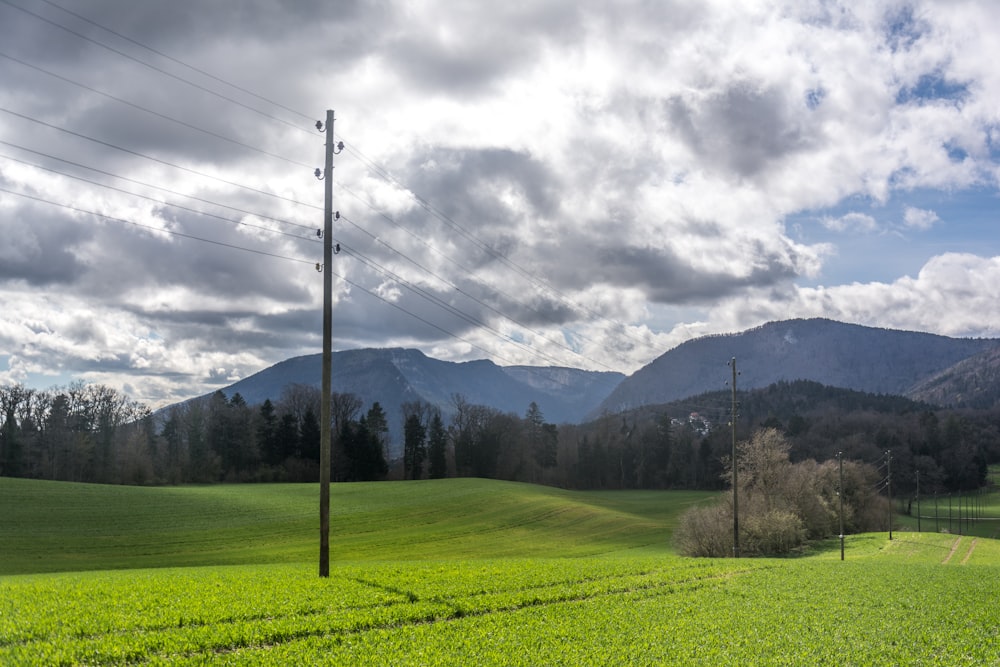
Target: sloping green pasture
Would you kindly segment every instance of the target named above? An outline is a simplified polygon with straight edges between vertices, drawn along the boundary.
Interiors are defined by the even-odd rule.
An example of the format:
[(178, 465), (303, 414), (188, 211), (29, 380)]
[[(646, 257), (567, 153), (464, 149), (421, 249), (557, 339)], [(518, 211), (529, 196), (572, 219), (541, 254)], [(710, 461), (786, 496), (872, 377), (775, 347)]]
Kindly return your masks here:
[[(282, 548), (281, 517), (312, 513), (315, 489), (291, 486), (127, 490), (146, 507), (120, 508), (120, 488), (0, 481), (0, 504), (28, 494), (71, 501), (77, 491), (96, 509), (119, 512), (110, 518), (79, 509), (76, 524), (27, 525), (28, 509), (0, 515), (0, 561), (28, 570), (30, 539), (16, 536), (17, 558), (8, 557), (7, 539), (16, 528), (53, 541), (65, 532), (74, 546), (86, 546), (87, 527), (100, 532), (97, 546), (66, 562), (95, 568), (103, 557), (117, 569), (0, 576), (0, 664), (450, 664), (459, 665), (698, 664), (1000, 665), (1000, 542), (967, 536), (903, 532), (847, 537), (847, 560), (841, 562), (838, 541), (827, 542), (808, 556), (793, 559), (715, 560), (679, 558), (665, 542), (678, 511), (702, 495), (665, 493), (583, 494), (479, 480), (335, 486), (335, 556), (329, 580), (316, 577), (314, 538), (286, 527), (287, 548)], [(172, 528), (172, 537), (155, 551), (140, 549), (158, 530)], [(199, 552), (208, 563), (198, 567), (170, 567), (173, 558), (196, 562)], [(259, 533), (241, 508), (259, 515)], [(227, 526), (230, 533), (212, 539), (206, 533)], [(40, 569), (49, 569), (44, 550), (37, 551)], [(168, 521), (151, 507), (173, 510)], [(135, 554), (116, 554), (114, 549), (136, 549)], [(175, 502), (157, 500), (162, 491)]]
[[(153, 488), (81, 484), (0, 478), (0, 574), (97, 569), (302, 562), (318, 560), (319, 512), (319, 485), (225, 485)], [(648, 548), (661, 551), (668, 547), (669, 534), (679, 514), (690, 505), (714, 497), (709, 493), (616, 492), (582, 493), (524, 484), (468, 479), (405, 482), (340, 484), (331, 485), (331, 558), (335, 561), (592, 555)]]

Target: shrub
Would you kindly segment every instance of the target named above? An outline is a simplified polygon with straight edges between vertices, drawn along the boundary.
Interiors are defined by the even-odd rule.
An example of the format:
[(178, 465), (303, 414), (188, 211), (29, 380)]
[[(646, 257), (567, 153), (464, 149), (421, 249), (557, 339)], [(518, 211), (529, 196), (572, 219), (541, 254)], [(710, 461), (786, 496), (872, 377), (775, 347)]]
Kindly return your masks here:
[[(740, 526), (740, 555), (784, 555), (800, 547), (809, 539), (820, 539), (838, 534), (840, 519), (840, 470), (838, 462), (830, 461), (820, 464), (810, 460), (792, 464), (788, 458), (789, 446), (784, 436), (774, 429), (762, 429), (740, 445), (738, 455)], [(694, 508), (683, 515), (675, 532), (675, 546), (681, 554), (689, 556), (723, 557), (732, 554), (733, 495), (729, 493), (715, 506)], [(843, 475), (845, 532), (860, 532), (883, 529), (887, 512), (886, 501), (875, 493), (876, 473), (870, 466), (845, 461)], [(731, 481), (731, 460), (723, 478)]]

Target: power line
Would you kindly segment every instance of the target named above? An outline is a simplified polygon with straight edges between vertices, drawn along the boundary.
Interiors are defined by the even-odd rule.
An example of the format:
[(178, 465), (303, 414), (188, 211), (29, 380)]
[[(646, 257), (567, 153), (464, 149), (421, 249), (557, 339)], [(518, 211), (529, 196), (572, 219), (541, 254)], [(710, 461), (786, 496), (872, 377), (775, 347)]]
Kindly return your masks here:
[(135, 221), (104, 214), (21, 192), (0, 187), (0, 191), (43, 203), (60, 207), (76, 212), (155, 231), (229, 248), (289, 261), (314, 265), (314, 261), (300, 258), (296, 258), (219, 241), (204, 238), (176, 231), (143, 224)]
[(114, 178), (171, 194), (176, 196), (180, 196), (204, 203), (264, 219), (304, 229), (314, 230), (316, 225), (307, 225), (279, 218), (274, 217), (206, 199), (128, 177), (101, 170), (91, 166), (72, 161), (6, 141), (0, 139), (0, 144), (8, 146), (43, 157)]
[[(228, 248), (293, 262), (315, 265), (313, 261), (259, 250), (162, 228), (96, 212), (44, 198), (0, 187), (1, 192), (59, 207), (79, 213), (175, 236)], [(329, 270), (345, 283), (362, 291), (390, 306), (443, 333), (481, 351), (488, 356), (492, 355), (510, 364), (514, 362), (440, 326), (387, 299), (328, 267), (322, 269)]]
[(348, 141), (347, 150), (356, 156), (372, 171), (384, 179), (402, 190), (422, 208), (458, 232), (478, 247), (525, 278), (534, 285), (553, 294), (566, 304), (572, 307), (581, 309), (593, 316), (621, 328), (624, 333), (638, 342), (642, 341), (628, 333), (623, 323), (610, 319), (582, 304), (576, 302), (563, 292), (519, 265), (481, 240), (465, 228), (400, 182), (389, 172), (359, 151), (351, 146)]
[(70, 174), (5, 155), (0, 154), (2, 158), (28, 166), (93, 185), (150, 201), (162, 205), (194, 213), (198, 215), (232, 223), (250, 228), (261, 230), (271, 233), (283, 235), (302, 240), (317, 242), (316, 238), (303, 236), (259, 225), (255, 225), (244, 221), (225, 217), (174, 203), (168, 202), (113, 186)]
[[(481, 320), (466, 313), (419, 287), (360, 252), (352, 249), (352, 255), (377, 272), (407, 287), (411, 290), (470, 323), (488, 330), (503, 340), (518, 345), (526, 350), (557, 364), (563, 363), (558, 359), (519, 342)], [(350, 224), (433, 277), (443, 282), (462, 294), (502, 317), (533, 333), (540, 338), (556, 345), (587, 360), (592, 364), (603, 365), (556, 341), (493, 307), (463, 290), (456, 285), (431, 271), (419, 263), (368, 232), (352, 221), (347, 220)], [(271, 232), (283, 234), (302, 239), (303, 237), (200, 211), (168, 202), (161, 202), (157, 199), (21, 160), (8, 156), (2, 156), (13, 161), (102, 187), (202, 215)], [(68, 162), (54, 156), (0, 140), (1, 143), (53, 159)], [(132, 179), (125, 179), (147, 187), (159, 187)], [(115, 178), (125, 178), (109, 172), (97, 171)], [(70, 164), (88, 169), (93, 169), (75, 162)], [(199, 199), (205, 203), (218, 205), (208, 200)], [(279, 219), (274, 219), (280, 222), (295, 224)], [(304, 225), (296, 225), (305, 228), (313, 229)], [(253, 212), (243, 211), (254, 216)]]
[[(554, 357), (517, 341), (500, 331), (418, 286), (363, 254), (344, 245), (348, 253), (376, 272), (402, 285), (423, 298), (441, 307), (455, 316), (491, 333), (504, 342), (514, 344), (537, 356), (558, 362)], [(152, 226), (64, 204), (48, 199), (0, 188), (0, 191), (6, 192), (70, 210), (169, 234), (222, 246), (294, 261), (309, 263), (309, 261), (256, 250), (233, 244), (207, 239), (177, 231)], [(319, 239), (308, 238), (211, 214), (125, 190), (0, 154), (3, 158), (22, 164), (112, 190), (197, 214), (273, 233), (288, 235), (300, 240), (315, 242)], [(334, 272), (340, 278), (349, 284), (410, 315), (414, 318), (482, 351), (502, 359), (502, 355), (492, 353), (385, 298), (369, 289)]]
[[(262, 111), (244, 103), (188, 80), (142, 60), (69, 28), (53, 20), (49, 19), (6, 0), (0, 0), (0, 2), (73, 35), (164, 75), (249, 110), (262, 116), (302, 131), (309, 131), (300, 126)], [(94, 25), (100, 25), (94, 22), (89, 21)]]
[[(542, 339), (554, 345), (585, 359), (593, 364), (603, 366), (609, 370), (614, 370), (595, 360), (588, 358), (561, 342), (550, 338), (541, 332), (492, 306), (452, 282), (429, 269), (407, 255), (402, 253), (358, 225), (345, 216), (341, 216), (341, 220), (345, 220), (360, 231), (371, 237), (375, 242), (384, 246), (432, 277), (447, 285), (464, 296), (497, 315), (530, 332)], [(487, 324), (477, 320), (481, 326), (496, 331)], [(560, 363), (558, 359), (544, 355), (552, 361)], [(505, 334), (501, 335), (520, 345), (520, 344)], [(448, 304), (444, 304), (449, 310), (454, 309)]]
[(313, 122), (313, 117), (299, 111), (214, 75), (202, 69), (191, 65), (98, 23), (84, 16), (74, 12), (50, 0), (40, 0), (47, 4), (118, 37), (168, 60), (241, 92)]
[[(516, 263), (481, 240), (464, 227), (408, 188), (391, 174), (357, 149), (349, 145), (346, 149), (364, 163), (369, 170), (404, 191), (420, 206), (456, 231), (482, 250), (516, 272), (538, 288), (547, 291), (572, 308), (578, 308), (593, 316), (619, 328), (621, 332), (638, 342), (643, 342), (630, 333), (625, 325), (575, 301), (564, 292)], [(251, 91), (160, 51), (48, 0), (41, 0), (47, 4), (148, 51), (223, 84), (302, 117), (312, 119), (309, 115)], [(56, 22), (24, 9), (6, 0), (0, 0), (6, 4), (90, 42), (172, 78), (267, 117), (305, 132), (304, 128), (256, 109), (236, 100), (155, 66), (68, 28)]]
[[(558, 346), (589, 361), (592, 364), (603, 366), (610, 370), (610, 367), (594, 360), (588, 358), (564, 344), (552, 339), (512, 317), (503, 313), (499, 310), (466, 292), (453, 283), (434, 273), (422, 265), (405, 254), (397, 250), (383, 241), (379, 241), (376, 237), (360, 227), (352, 221), (347, 221), (351, 224), (400, 256), (409, 261), (419, 268), (435, 278), (444, 282), (464, 295), (490, 310), (519, 326), (531, 332), (540, 338)], [(264, 194), (271, 194), (256, 189), (223, 179), (198, 172), (182, 166), (171, 163), (127, 149), (78, 133), (56, 126), (4, 108), (0, 108), (0, 110), (30, 121), (38, 123), (50, 128), (66, 132), (74, 136), (99, 143), (132, 154), (200, 175), (216, 179), (224, 183), (231, 184), (238, 187), (243, 187)], [(498, 331), (480, 320), (476, 320), (471, 322), (490, 329), (499, 335), (516, 344), (526, 347), (523, 343), (518, 343), (512, 338)], [(557, 364), (561, 364), (561, 361), (544, 353), (539, 351), (538, 354)], [(462, 316), (458, 311), (443, 301), (437, 300), (446, 308)], [(366, 257), (365, 262), (370, 266), (381, 266)], [(103, 187), (103, 184), (93, 182), (86, 179), (79, 179), (98, 185)], [(394, 280), (401, 280), (398, 274), (394, 274)], [(380, 272), (387, 273), (387, 269), (381, 267)], [(118, 190), (129, 194), (133, 194), (126, 191)], [(306, 205), (296, 201), (295, 203)], [(358, 256), (358, 252), (353, 253)], [(279, 197), (283, 199), (289, 198)], [(179, 206), (179, 208), (187, 208)]]
[(241, 141), (172, 117), (108, 93), (37, 66), (3, 52), (0, 52), (0, 56), (8, 59), (21, 65), (62, 81), (107, 98), (119, 103), (190, 129), (239, 146), (255, 152), (287, 162), (291, 164), (311, 169), (313, 165), (306, 164), (279, 154), (268, 151)]
[[(477, 277), (474, 271), (457, 260), (439, 250), (429, 243), (420, 235), (396, 222), (391, 216), (380, 210), (372, 203), (352, 190), (341, 184), (340, 187), (346, 192), (358, 200), (395, 228), (405, 233), (428, 250), (467, 274), (473, 281), (487, 289), (513, 302), (521, 305), (539, 315), (544, 315), (541, 311), (529, 303)], [(597, 342), (583, 334), (578, 334), (581, 338), (590, 342)], [(365, 232), (374, 238), (377, 242), (385, 243), (368, 232)], [(580, 353), (567, 347), (576, 354)]]
[[(516, 272), (538, 288), (549, 292), (573, 308), (580, 308), (595, 316), (619, 327), (622, 332), (632, 337), (622, 323), (612, 320), (574, 301), (566, 294), (498, 252), (467, 229), (406, 187), (383, 168), (356, 149), (349, 147), (350, 151), (364, 163), (370, 171), (405, 191), (422, 208), (449, 226), (479, 248)], [(0, 0), (5, 4), (87, 41), (167, 76), (272, 119), (299, 129), (303, 128), (249, 106), (243, 103), (125, 53), (6, 0)], [(259, 95), (150, 47), (48, 0), (43, 0), (47, 4), (142, 48), (190, 69), (221, 83), (291, 112), (304, 118), (308, 115)], [(308, 166), (303, 163), (280, 156), (159, 113), (29, 64), (19, 59), (1, 54), (19, 63), (83, 88), (189, 128), (270, 156), (285, 160), (300, 166)], [(299, 204), (306, 205), (301, 202), (232, 182), (110, 144), (4, 109), (0, 109), (17, 116), (120, 150), (228, 184)], [(522, 327), (531, 330), (522, 323), (499, 312), (475, 297), (460, 290), (465, 295)], [(581, 356), (579, 352), (557, 341), (553, 341), (535, 331), (540, 337)], [(385, 244), (388, 247), (426, 271), (420, 264)], [(487, 283), (481, 283), (499, 293), (498, 289)], [(535, 311), (540, 312), (528, 304), (523, 304)], [(461, 267), (471, 276), (471, 270)]]
[[(406, 287), (426, 299), (474, 325), (487, 330), (508, 342), (513, 343), (531, 351), (529, 347), (515, 340), (484, 322), (466, 313), (369, 258), (345, 245), (345, 250), (368, 267)], [(157, 199), (76, 176), (0, 154), (4, 158), (15, 162), (125, 194), (141, 198), (159, 204), (188, 211), (200, 215), (274, 233), (283, 234), (301, 240), (317, 242), (316, 238), (308, 238), (200, 211), (168, 202), (163, 202)], [(160, 228), (92, 212), (44, 199), (18, 193), (24, 196), (67, 208), (79, 212), (95, 215), (122, 222), (128, 222), (138, 226), (156, 230)], [(213, 243), (218, 243), (171, 230), (163, 229), (168, 233)], [(534, 352), (539, 355), (555, 360), (540, 352)], [(239, 247), (228, 244), (219, 243), (230, 247)]]
[(423, 288), (412, 283), (398, 274), (344, 245), (344, 250), (377, 272), (382, 274), (409, 289), (418, 295), (468, 323), (485, 330), (507, 343), (515, 345), (538, 357), (544, 358), (558, 364), (559, 360), (549, 355), (543, 351), (520, 342), (478, 318), (463, 311)]
[[(320, 208), (314, 205), (306, 204), (294, 199), (248, 186), (237, 182), (231, 181), (187, 167), (135, 151), (58, 126), (9, 109), (0, 107), (1, 111), (22, 119), (95, 143), (129, 154), (156, 162), (160, 164), (205, 178), (211, 179), (228, 185), (298, 205), (314, 208)], [(8, 0), (0, 0), (1, 3)]]

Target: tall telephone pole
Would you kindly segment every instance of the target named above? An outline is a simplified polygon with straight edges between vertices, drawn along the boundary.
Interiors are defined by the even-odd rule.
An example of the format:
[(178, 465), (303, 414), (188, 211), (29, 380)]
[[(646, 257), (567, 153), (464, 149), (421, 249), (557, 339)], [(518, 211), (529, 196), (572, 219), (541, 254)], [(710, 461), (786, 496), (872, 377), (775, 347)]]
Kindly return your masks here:
[(324, 256), (323, 273), (324, 281), (323, 329), (320, 469), (320, 538), (319, 577), (329, 577), (330, 480), (331, 476), (331, 432), (332, 416), (331, 412), (332, 390), (331, 370), (332, 366), (332, 277), (333, 233), (332, 186), (333, 156), (343, 148), (342, 142), (334, 146), (334, 110), (327, 110), (325, 126), (319, 120), (316, 125), (318, 130), (326, 132), (325, 153), (325, 169), (321, 176), (317, 168), (316, 176), (325, 180), (325, 198), (323, 236)]
[(733, 498), (733, 554), (734, 558), (740, 558), (739, 535), (738, 500), (737, 455), (736, 423), (737, 415), (736, 383), (737, 371), (736, 358), (734, 356), (729, 363), (732, 370), (732, 400), (731, 423), (732, 449), (732, 476)]

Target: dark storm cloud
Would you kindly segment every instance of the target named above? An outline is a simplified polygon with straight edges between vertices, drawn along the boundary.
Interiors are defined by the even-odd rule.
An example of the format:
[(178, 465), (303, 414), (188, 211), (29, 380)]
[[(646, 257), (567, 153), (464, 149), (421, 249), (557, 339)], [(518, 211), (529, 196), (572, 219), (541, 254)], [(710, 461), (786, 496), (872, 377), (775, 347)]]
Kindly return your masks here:
[[(77, 245), (91, 238), (91, 232), (77, 221), (41, 204), (24, 200), (21, 204), (0, 213), (0, 233), (2, 240), (0, 247), (0, 281), (23, 281), (31, 286), (42, 287), (71, 283), (81, 277), (88, 268), (77, 255)], [(7, 187), (7, 183), (0, 176), (0, 187)]]
[(621, 287), (640, 287), (650, 301), (665, 304), (691, 304), (708, 302), (732, 295), (746, 288), (775, 285), (796, 276), (796, 272), (786, 259), (769, 252), (759, 244), (752, 244), (745, 250), (752, 267), (747, 276), (725, 271), (724, 265), (717, 272), (696, 267), (670, 249), (632, 246), (606, 247), (596, 250), (589, 272), (593, 280)]
[(415, 190), (431, 201), (439, 202), (438, 207), (451, 217), (480, 229), (509, 226), (512, 215), (520, 215), (509, 210), (499, 196), (508, 190), (522, 196), (530, 207), (529, 215), (546, 218), (554, 214), (558, 207), (557, 189), (559, 181), (548, 165), (523, 152), (500, 148), (478, 149), (437, 148), (413, 156), (406, 169)]
[(762, 172), (774, 162), (791, 153), (802, 150), (808, 146), (809, 139), (789, 110), (785, 95), (779, 89), (756, 86), (748, 82), (738, 82), (694, 105), (676, 96), (665, 104), (665, 109), (669, 120), (691, 150), (706, 160), (743, 178), (751, 178)]
[(25, 12), (6, 5), (0, 9), (6, 22), (19, 27), (13, 34), (23, 36), (23, 43), (18, 42), (20, 52), (31, 51), (54, 62), (68, 56), (77, 56), (83, 50), (97, 48), (87, 42), (88, 38), (130, 53), (135, 44), (110, 33), (98, 26), (104, 26), (134, 41), (156, 49), (179, 48), (186, 50), (222, 40), (229, 34), (256, 34), (265, 28), (270, 39), (281, 39), (301, 32), (305, 26), (331, 20), (353, 23), (383, 12), (382, 3), (353, 0), (334, 2), (318, 0), (223, 0), (208, 2), (197, 0), (172, 0), (168, 2), (123, 3), (118, 0), (87, 0), (64, 4), (66, 11), (53, 4), (27, 0), (17, 0)]

